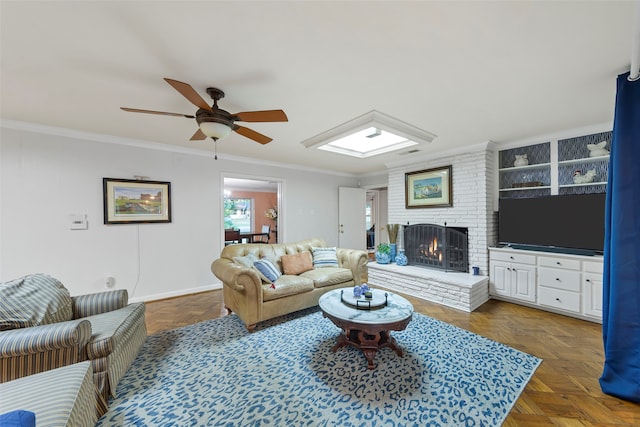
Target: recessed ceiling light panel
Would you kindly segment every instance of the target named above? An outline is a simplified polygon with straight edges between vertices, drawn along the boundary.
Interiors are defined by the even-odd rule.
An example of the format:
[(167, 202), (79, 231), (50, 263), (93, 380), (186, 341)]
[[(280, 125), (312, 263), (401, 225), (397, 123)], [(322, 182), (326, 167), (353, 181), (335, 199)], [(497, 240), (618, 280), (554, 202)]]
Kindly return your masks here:
[(365, 158), (401, 149), (421, 143), (429, 143), (436, 137), (435, 135), (376, 111), (372, 111), (366, 114), (302, 142), (306, 148), (315, 148), (361, 158)]

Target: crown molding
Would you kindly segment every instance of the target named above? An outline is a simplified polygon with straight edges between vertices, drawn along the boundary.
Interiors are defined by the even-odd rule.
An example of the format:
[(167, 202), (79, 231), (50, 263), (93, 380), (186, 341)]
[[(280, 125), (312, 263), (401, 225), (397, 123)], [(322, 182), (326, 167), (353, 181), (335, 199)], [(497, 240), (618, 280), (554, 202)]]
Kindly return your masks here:
[[(190, 155), (206, 157), (214, 157), (215, 154), (210, 151), (188, 147), (166, 144), (145, 140), (140, 140), (109, 135), (88, 132), (65, 128), (56, 127), (33, 123), (4, 119), (0, 119), (0, 128), (4, 128), (16, 130), (90, 141), (98, 143), (110, 144)], [(271, 166), (280, 168), (354, 178), (358, 178), (358, 175), (292, 164), (232, 155), (222, 153), (218, 153), (218, 160), (225, 160), (265, 166)]]

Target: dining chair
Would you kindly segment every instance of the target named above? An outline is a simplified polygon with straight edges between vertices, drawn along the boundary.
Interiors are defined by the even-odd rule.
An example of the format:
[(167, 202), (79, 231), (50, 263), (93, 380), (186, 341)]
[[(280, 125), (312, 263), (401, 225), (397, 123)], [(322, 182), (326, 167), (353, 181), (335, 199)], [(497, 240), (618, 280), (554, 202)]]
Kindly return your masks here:
[(270, 225), (263, 225), (260, 234), (257, 234), (253, 236), (253, 242), (256, 243), (268, 243), (270, 238)]
[(238, 229), (225, 229), (225, 246), (231, 244), (240, 242), (240, 230)]

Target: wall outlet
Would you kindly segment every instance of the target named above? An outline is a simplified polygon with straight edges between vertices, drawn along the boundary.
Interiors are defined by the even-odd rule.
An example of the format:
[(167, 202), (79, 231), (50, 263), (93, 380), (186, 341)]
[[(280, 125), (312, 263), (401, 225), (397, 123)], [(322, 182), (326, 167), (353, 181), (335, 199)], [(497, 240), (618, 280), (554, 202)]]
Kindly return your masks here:
[(108, 289), (114, 289), (115, 287), (115, 278), (111, 276), (106, 276), (104, 280), (105, 287)]

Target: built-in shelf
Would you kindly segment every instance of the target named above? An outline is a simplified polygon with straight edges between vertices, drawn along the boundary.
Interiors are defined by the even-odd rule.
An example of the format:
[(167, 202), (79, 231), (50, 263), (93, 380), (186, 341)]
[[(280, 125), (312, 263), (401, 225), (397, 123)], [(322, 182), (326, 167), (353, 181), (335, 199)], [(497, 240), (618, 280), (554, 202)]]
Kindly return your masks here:
[(576, 187), (592, 186), (603, 185), (607, 185), (607, 181), (603, 181), (601, 182), (579, 183), (580, 184), (565, 184), (559, 185), (559, 188)]
[(533, 164), (522, 166), (518, 166), (502, 168), (499, 169), (500, 172), (519, 171), (526, 170), (541, 169), (546, 167), (550, 167), (551, 163), (541, 163), (539, 164)]
[(610, 156), (606, 155), (607, 156), (590, 157), (584, 158), (580, 158), (568, 160), (558, 161), (558, 164), (561, 165), (573, 164), (582, 163), (589, 163), (601, 161), (608, 161)]
[[(577, 194), (602, 193), (606, 191), (609, 161), (609, 155), (590, 157), (589, 144), (597, 144), (603, 141), (610, 141), (605, 148), (610, 151), (611, 131), (606, 131), (598, 133), (551, 141), (501, 150), (498, 153), (498, 192), (499, 198), (524, 198), (541, 197), (560, 194)], [(573, 180), (577, 172), (583, 175), (593, 174), (593, 182), (576, 184)], [(520, 162), (524, 157), (530, 164), (523, 166), (513, 166), (516, 162)]]
[(501, 192), (514, 191), (536, 190), (541, 189), (549, 189), (552, 187), (548, 186), (537, 186), (533, 187), (522, 187), (506, 188), (498, 190)]

